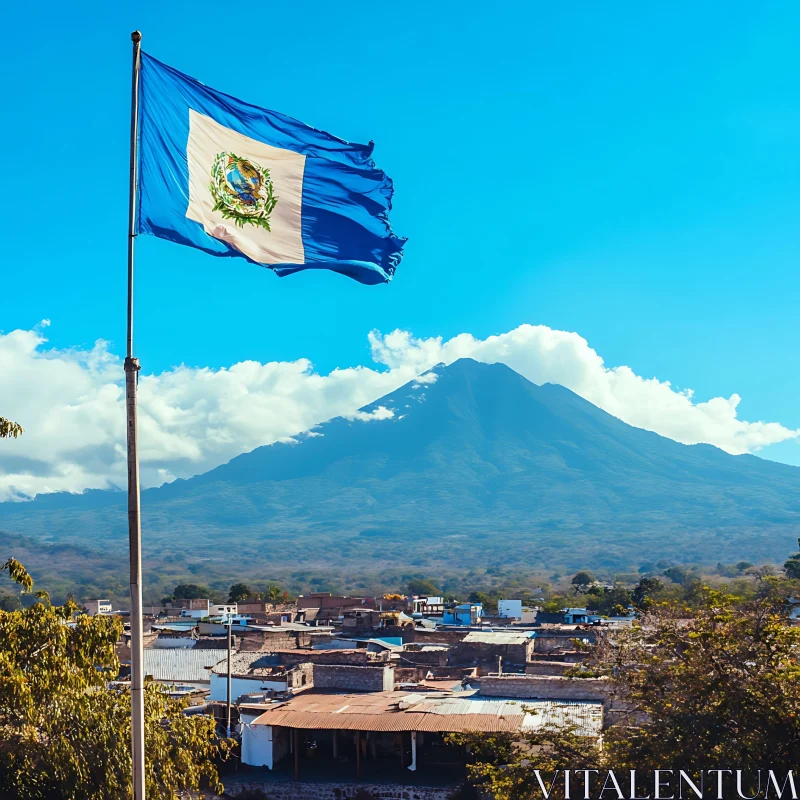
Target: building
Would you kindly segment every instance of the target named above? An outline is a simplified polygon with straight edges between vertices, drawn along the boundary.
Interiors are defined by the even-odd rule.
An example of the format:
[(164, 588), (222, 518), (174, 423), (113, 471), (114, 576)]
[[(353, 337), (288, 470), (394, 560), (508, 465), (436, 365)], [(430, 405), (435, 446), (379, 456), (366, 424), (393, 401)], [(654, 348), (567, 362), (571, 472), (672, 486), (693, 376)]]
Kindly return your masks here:
[(564, 610), (563, 622), (567, 625), (573, 625), (592, 624), (598, 622), (603, 618), (599, 615), (593, 614), (585, 608), (568, 608)]
[(442, 596), (421, 597), (414, 598), (412, 602), (412, 613), (424, 616), (434, 616), (438, 617), (443, 615), (444, 611), (444, 600)]
[(535, 642), (534, 632), (507, 628), (496, 631), (470, 631), (462, 641), (451, 646), (449, 657), (449, 664), (455, 666), (467, 666), (472, 665), (497, 669), (499, 664), (506, 669), (512, 667), (524, 670), (526, 663), (531, 660)]
[(583, 735), (596, 738), (602, 734), (603, 704), (597, 701), (524, 700), (483, 695), (478, 692), (457, 692), (411, 693), (400, 691), (321, 693), (314, 689), (278, 703), (257, 717), (242, 717), (242, 761), (247, 764), (287, 772), (298, 781), (307, 769), (326, 770), (325, 764), (348, 763), (356, 780), (361, 779), (365, 770), (382, 778), (399, 777), (410, 771), (441, 776), (449, 770), (462, 778), (467, 754), (463, 748), (445, 744), (444, 737), (447, 733), (465, 732), (493, 734), (503, 732), (524, 734), (547, 725), (572, 726)]
[(194, 619), (203, 619), (207, 617), (223, 617), (227, 618), (230, 615), (238, 615), (237, 603), (213, 604), (207, 600), (190, 602), (197, 605), (193, 607), (181, 609), (180, 617), (186, 617)]
[(502, 599), (498, 601), (498, 616), (502, 618), (506, 618), (518, 620), (522, 620), (522, 614), (523, 608), (521, 600), (506, 600)]
[[(270, 654), (261, 653), (239, 652), (231, 655), (231, 698), (234, 703), (243, 695), (284, 693), (290, 690), (298, 690), (312, 683), (313, 667), (309, 664), (303, 664), (290, 668), (275, 663), (276, 659)], [(223, 657), (210, 671), (210, 701), (227, 701), (227, 654), (223, 652)]]
[(88, 600), (84, 605), (87, 614), (92, 616), (112, 613), (112, 604), (110, 600), (104, 599), (95, 599), (93, 600)]
[(322, 592), (315, 592), (308, 595), (299, 595), (297, 602), (297, 606), (298, 610), (310, 609), (337, 610), (361, 607), (374, 607), (375, 605), (371, 599), (345, 596), (335, 596), (330, 593)]
[(463, 603), (457, 605), (453, 608), (444, 611), (442, 621), (443, 625), (480, 625), (483, 614), (483, 608), (481, 603)]

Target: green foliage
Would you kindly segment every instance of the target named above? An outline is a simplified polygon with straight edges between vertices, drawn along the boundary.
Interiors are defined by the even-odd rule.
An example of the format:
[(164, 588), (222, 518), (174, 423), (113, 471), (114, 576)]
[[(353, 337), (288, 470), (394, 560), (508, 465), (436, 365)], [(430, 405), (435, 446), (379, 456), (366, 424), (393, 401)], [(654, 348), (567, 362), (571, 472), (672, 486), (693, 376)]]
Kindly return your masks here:
[(281, 598), (284, 593), (280, 586), (275, 585), (271, 585), (267, 588), (266, 595), (267, 599), (272, 603), (276, 603)]
[(23, 591), (27, 592), (31, 591), (33, 584), (33, 580), (25, 568), (20, 562), (13, 558), (9, 558), (4, 564), (0, 565), (0, 573), (7, 571), (10, 577), (13, 581), (21, 586)]
[(546, 613), (558, 613), (565, 608), (569, 606), (569, 599), (560, 595), (556, 595), (542, 605), (542, 610)]
[(631, 599), (633, 603), (637, 608), (642, 609), (646, 608), (663, 592), (664, 584), (658, 578), (652, 577), (642, 577), (631, 593)]
[[(596, 743), (577, 733), (574, 729), (545, 726), (535, 732), (526, 735), (521, 743), (516, 735), (506, 734), (489, 735), (481, 734), (451, 734), (444, 737), (449, 744), (468, 746), (473, 759), (467, 768), (469, 779), (484, 788), (494, 800), (530, 800), (535, 797), (563, 798), (563, 786), (554, 785), (551, 793), (542, 792), (541, 778), (544, 782), (544, 790), (549, 789), (549, 779), (556, 770), (596, 769), (604, 760), (602, 752)], [(540, 771), (538, 778), (534, 770)]]
[(206, 586), (189, 583), (187, 584), (180, 584), (175, 587), (172, 596), (174, 600), (185, 599), (209, 598), (213, 592)]
[[(116, 800), (130, 796), (130, 695), (127, 689), (113, 689), (108, 682), (116, 678), (120, 667), (115, 648), (123, 629), (119, 618), (79, 615), (77, 605), (70, 601), (59, 607), (42, 601), (20, 611), (0, 611), (0, 780), (6, 800)], [(165, 800), (185, 791), (197, 791), (203, 783), (221, 790), (214, 760), (228, 752), (228, 742), (217, 740), (213, 718), (183, 715), (186, 701), (174, 701), (155, 684), (148, 684), (145, 695), (147, 779), (147, 797)], [(23, 575), (18, 565), (12, 569), (16, 580), (26, 587), (30, 578)]]
[(620, 608), (623, 616), (628, 613), (627, 607), (632, 604), (632, 592), (622, 587), (615, 587), (611, 589), (597, 586), (591, 586), (585, 596), (585, 605), (588, 610), (604, 616), (619, 615)]
[[(784, 568), (786, 576), (791, 579), (800, 579), (800, 552), (791, 555), (788, 560), (784, 564)], [(800, 546), (800, 539), (798, 539), (798, 546)]]
[(230, 588), (228, 596), (228, 603), (239, 603), (244, 601), (249, 598), (253, 597), (253, 592), (247, 584), (241, 582), (233, 584)]
[(485, 614), (496, 614), (498, 610), (498, 603), (500, 596), (499, 591), (495, 590), (490, 592), (480, 591), (475, 591), (469, 594), (468, 600), (472, 603), (480, 603), (483, 607)]
[[(743, 769), (745, 796), (756, 796), (757, 786), (748, 784), (759, 768), (769, 768), (780, 774), (796, 768), (800, 755), (800, 629), (788, 625), (786, 597), (795, 587), (779, 578), (766, 578), (753, 598), (746, 600), (724, 591), (700, 587), (693, 608), (678, 600), (653, 605), (641, 624), (609, 635), (592, 648), (590, 661), (567, 677), (606, 676), (618, 707), (627, 709), (627, 717), (605, 731), (602, 751), (570, 730), (540, 730), (515, 746), (510, 736), (451, 736), (451, 743), (470, 745), (474, 761), (469, 767), (470, 778), (496, 800), (524, 800), (542, 795), (535, 770), (548, 782), (556, 769), (637, 770), (641, 776), (656, 769), (692, 771), (730, 764)], [(551, 798), (563, 798), (563, 784), (556, 783)]]
[(689, 577), (689, 570), (682, 566), (673, 566), (664, 570), (663, 575), (678, 585), (684, 585)]
[(22, 426), (17, 423), (0, 416), (0, 438), (16, 438), (24, 432)]
[(642, 625), (621, 636), (607, 663), (616, 670), (618, 688), (643, 722), (630, 733), (620, 726), (610, 729), (607, 745), (618, 761), (644, 769), (665, 768), (698, 768), (712, 764), (734, 763), (743, 767), (768, 765), (774, 769), (791, 769), (800, 757), (800, 668), (796, 659), (800, 644), (800, 629), (788, 626), (786, 602), (775, 586), (766, 586), (766, 596), (745, 602), (724, 591), (704, 589), (696, 609), (689, 611), (675, 603), (656, 608)]
[(420, 578), (412, 578), (406, 583), (407, 590), (411, 595), (430, 596), (438, 596), (441, 592), (432, 581)]
[(584, 588), (589, 586), (596, 581), (594, 574), (586, 570), (581, 570), (575, 574), (571, 580), (572, 585), (580, 588)]

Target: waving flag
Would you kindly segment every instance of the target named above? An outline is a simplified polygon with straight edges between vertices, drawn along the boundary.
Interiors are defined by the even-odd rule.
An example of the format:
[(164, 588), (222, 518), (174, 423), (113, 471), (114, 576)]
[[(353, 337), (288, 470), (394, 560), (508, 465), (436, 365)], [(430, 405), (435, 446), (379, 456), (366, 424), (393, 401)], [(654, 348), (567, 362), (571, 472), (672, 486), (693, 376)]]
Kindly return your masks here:
[(370, 285), (390, 281), (401, 258), (404, 239), (394, 235), (388, 220), (393, 191), (391, 179), (374, 165), (371, 156), (373, 146), (349, 143), (278, 113), (259, 108), (214, 90), (142, 53), (140, 75), (138, 231), (197, 248), (215, 255), (241, 257), (274, 270), (280, 277), (307, 269), (328, 269)]

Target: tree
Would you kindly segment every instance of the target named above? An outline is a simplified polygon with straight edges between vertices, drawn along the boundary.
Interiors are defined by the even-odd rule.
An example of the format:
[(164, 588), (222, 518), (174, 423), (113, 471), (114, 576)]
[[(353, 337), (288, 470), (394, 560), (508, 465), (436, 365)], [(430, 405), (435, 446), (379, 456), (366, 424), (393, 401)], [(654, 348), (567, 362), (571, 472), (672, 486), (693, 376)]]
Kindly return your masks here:
[(489, 592), (475, 591), (470, 594), (468, 598), (471, 603), (480, 603), (485, 613), (490, 614), (496, 614), (498, 610), (499, 592), (495, 591)]
[[(606, 761), (597, 744), (570, 727), (560, 729), (553, 726), (544, 726), (521, 737), (505, 733), (495, 734), (449, 734), (444, 738), (448, 744), (468, 746), (473, 763), (467, 765), (468, 778), (488, 791), (483, 796), (490, 796), (496, 800), (529, 800), (542, 797), (561, 800), (565, 795), (563, 782), (560, 786), (554, 776), (557, 770), (570, 770), (575, 774), (582, 769), (597, 769)], [(585, 795), (576, 793), (568, 795), (573, 798)]]
[(278, 602), (282, 595), (286, 594), (281, 588), (280, 586), (274, 585), (270, 585), (267, 589), (266, 595), (270, 602), (274, 603)]
[[(130, 797), (131, 770), (130, 747), (130, 692), (109, 686), (120, 670), (115, 648), (123, 628), (119, 618), (78, 615), (78, 607), (70, 600), (62, 606), (52, 606), (42, 591), (40, 602), (22, 610), (0, 613), (0, 783), (6, 800), (80, 800), (113, 800)], [(214, 760), (228, 752), (229, 743), (216, 737), (214, 719), (202, 715), (184, 716), (186, 701), (174, 701), (157, 684), (148, 683), (145, 694), (147, 797), (168, 799), (186, 791), (197, 792), (204, 782), (216, 791), (222, 790)], [(20, 563), (10, 559), (0, 567), (28, 592), (34, 583)]]
[(569, 600), (565, 597), (560, 595), (556, 595), (542, 605), (542, 612), (557, 614), (563, 609), (569, 606)]
[(685, 584), (689, 576), (689, 572), (684, 566), (673, 566), (664, 570), (663, 575), (675, 583), (681, 585)]
[(439, 590), (433, 582), (427, 579), (419, 578), (413, 578), (407, 581), (407, 589), (410, 594), (421, 596), (439, 596)]
[[(791, 555), (788, 560), (784, 564), (784, 569), (787, 577), (793, 579), (800, 579), (800, 552)], [(800, 539), (798, 539), (798, 545), (800, 548)]]
[(24, 432), (22, 426), (17, 423), (0, 416), (0, 438), (16, 438)]
[(242, 602), (248, 598), (253, 596), (252, 590), (244, 583), (235, 583), (230, 588), (228, 598), (228, 603), (237, 603)]
[(187, 599), (208, 598), (211, 594), (211, 590), (207, 587), (195, 584), (180, 584), (173, 590), (173, 599)]
[(754, 566), (751, 562), (745, 561), (739, 561), (735, 566), (737, 571), (741, 573), (750, 568)]
[(622, 587), (617, 586), (611, 589), (606, 589), (598, 587), (592, 587), (587, 594), (586, 608), (602, 615), (619, 615), (619, 611), (622, 610), (622, 615), (628, 615), (628, 607), (632, 602), (632, 593), (628, 590)]
[(631, 594), (633, 604), (639, 608), (646, 608), (652, 601), (654, 596), (658, 595), (663, 589), (664, 584), (658, 578), (652, 577), (643, 577), (634, 588)]
[[(611, 634), (592, 649), (590, 663), (596, 674), (605, 675), (618, 712), (625, 708), (627, 717), (605, 731), (602, 750), (595, 750), (589, 740), (578, 741), (575, 730), (544, 730), (525, 736), (520, 745), (492, 737), (459, 737), (456, 741), (470, 744), (475, 756), (469, 774), (497, 800), (523, 800), (538, 795), (537, 768), (547, 785), (555, 769), (612, 769), (618, 774), (635, 769), (639, 775), (653, 776), (653, 770), (683, 770), (696, 776), (698, 770), (733, 765), (742, 770), (742, 796), (759, 797), (757, 769), (770, 769), (783, 777), (800, 761), (800, 666), (796, 657), (800, 647), (800, 629), (788, 625), (786, 596), (791, 586), (769, 577), (760, 584), (757, 598), (749, 600), (704, 587), (692, 609), (679, 600), (657, 605), (644, 617), (642, 625)], [(638, 788), (636, 797), (652, 796), (652, 785)], [(563, 786), (557, 786), (550, 798), (563, 798)]]
[(586, 570), (581, 570), (575, 574), (571, 580), (571, 584), (579, 589), (583, 589), (589, 586), (595, 582), (595, 576), (590, 572)]
[[(621, 636), (609, 650), (608, 666), (615, 669), (617, 688), (640, 721), (633, 734), (619, 726), (609, 730), (608, 747), (618, 761), (645, 769), (697, 769), (711, 763), (717, 765), (732, 763), (745, 770), (765, 767), (788, 770), (800, 760), (800, 670), (797, 660), (800, 630), (788, 626), (786, 598), (769, 582), (767, 595), (746, 602), (728, 593), (704, 588), (696, 608), (690, 612), (677, 603), (656, 608), (646, 619), (646, 624)], [(684, 622), (688, 612), (692, 623)]]

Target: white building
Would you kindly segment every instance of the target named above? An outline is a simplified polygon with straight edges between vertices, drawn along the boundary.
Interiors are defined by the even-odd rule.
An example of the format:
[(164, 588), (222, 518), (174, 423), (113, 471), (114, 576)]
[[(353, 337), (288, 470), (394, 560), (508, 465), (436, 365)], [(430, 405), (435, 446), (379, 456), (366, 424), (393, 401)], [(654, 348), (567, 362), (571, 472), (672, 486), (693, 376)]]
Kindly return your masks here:
[(112, 604), (110, 600), (104, 599), (95, 599), (86, 601), (85, 606), (87, 614), (94, 616), (95, 615), (108, 614), (112, 613)]
[(180, 616), (195, 619), (203, 619), (207, 617), (216, 617), (234, 615), (238, 613), (237, 603), (216, 604), (212, 604), (206, 600), (206, 605), (198, 608), (196, 607), (186, 609), (182, 609)]
[(498, 614), (500, 617), (520, 620), (522, 619), (522, 600), (506, 600), (502, 599), (498, 601)]
[[(309, 667), (296, 667), (292, 671), (274, 663), (276, 659), (271, 654), (262, 652), (238, 652), (231, 655), (231, 698), (234, 703), (242, 695), (258, 693), (270, 690), (274, 692), (284, 692), (291, 688), (296, 690), (310, 684), (312, 672)], [(227, 655), (223, 653), (223, 657), (210, 672), (210, 690), (209, 701), (223, 701), (227, 700)]]

